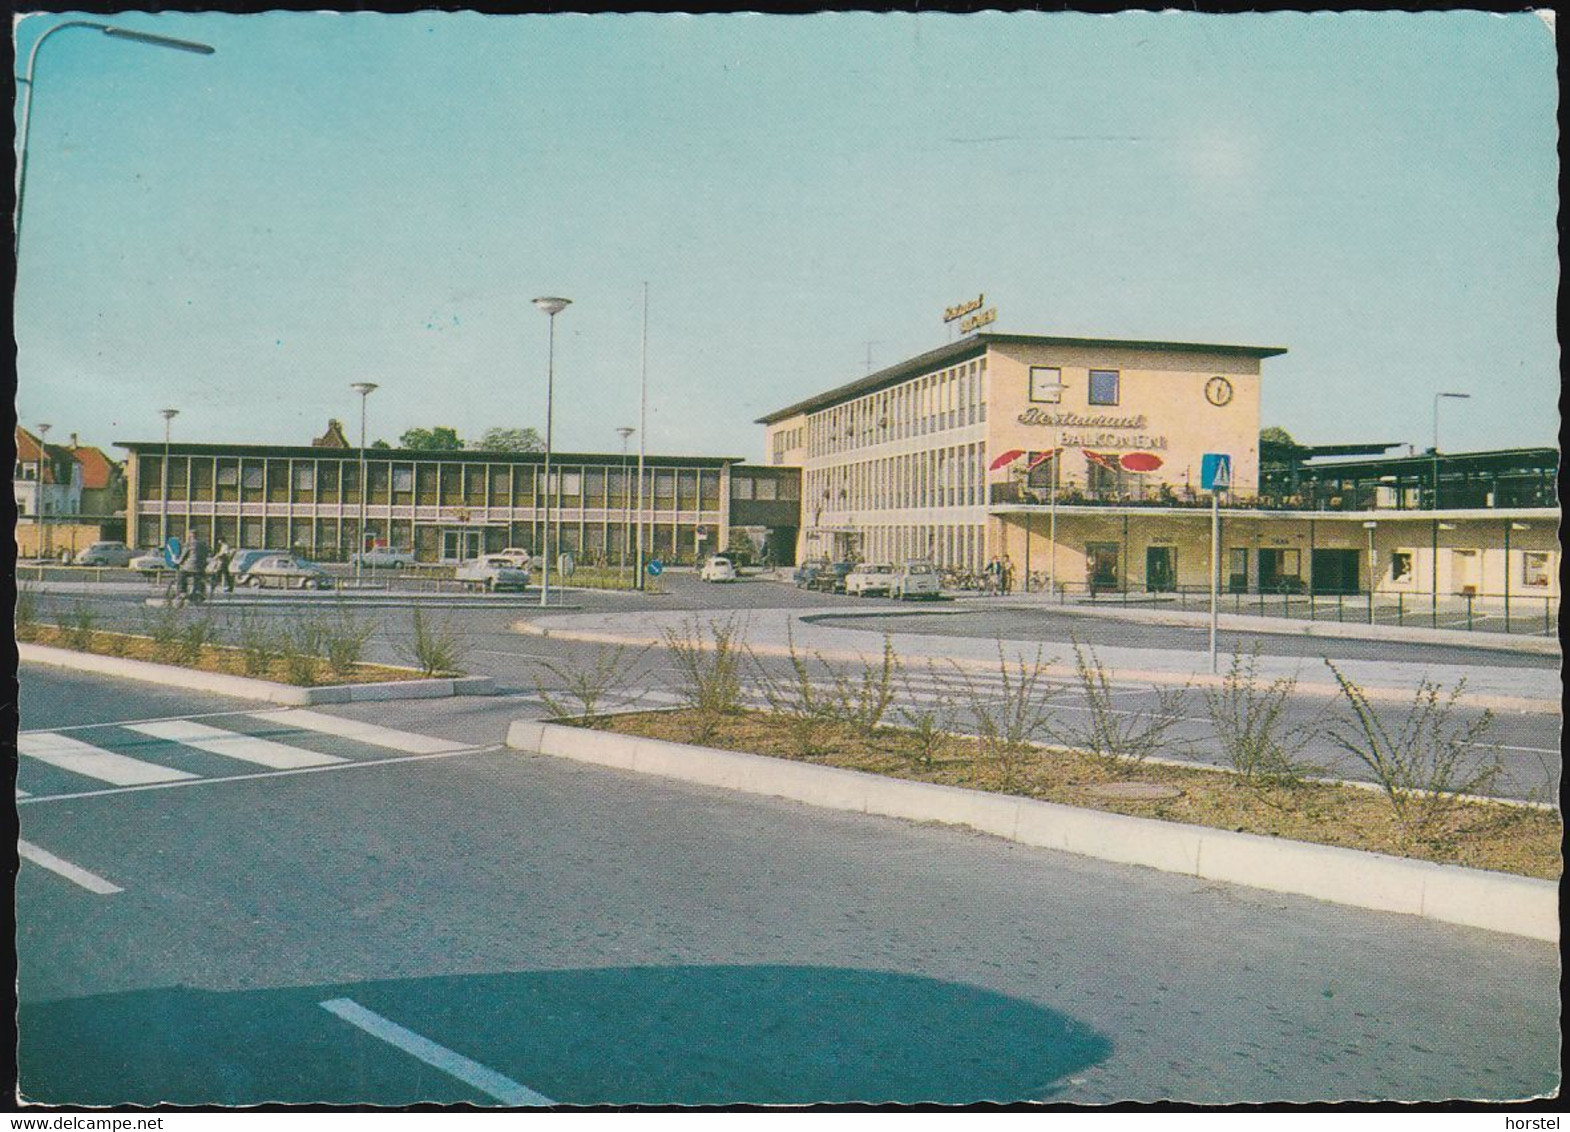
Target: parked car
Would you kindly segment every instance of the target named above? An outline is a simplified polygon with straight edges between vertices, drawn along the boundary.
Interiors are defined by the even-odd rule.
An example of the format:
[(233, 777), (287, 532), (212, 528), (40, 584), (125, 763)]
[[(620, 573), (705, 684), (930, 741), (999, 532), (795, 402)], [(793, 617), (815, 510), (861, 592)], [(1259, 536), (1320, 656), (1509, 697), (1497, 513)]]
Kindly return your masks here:
[(700, 580), (707, 582), (725, 582), (737, 580), (737, 572), (733, 563), (727, 556), (711, 556), (705, 562), (700, 571)]
[(379, 547), (351, 555), (349, 565), (376, 568), (383, 568), (396, 570), (414, 566), (416, 562), (415, 556), (412, 550), (399, 550), (383, 547)]
[(728, 559), (737, 570), (748, 568), (754, 565), (752, 550), (741, 547), (733, 547), (722, 551), (720, 556)]
[(917, 598), (932, 600), (939, 598), (941, 589), (939, 576), (934, 565), (928, 562), (909, 562), (895, 569), (888, 591), (889, 596), (898, 600)]
[(173, 568), (168, 561), (164, 549), (155, 549), (138, 553), (127, 563), (128, 567), (134, 571), (145, 573), (152, 573)]
[(812, 580), (810, 588), (819, 591), (829, 593), (846, 593), (846, 579), (856, 565), (848, 561), (841, 561), (825, 565)]
[(331, 589), (335, 580), (324, 568), (296, 555), (285, 553), (269, 553), (257, 558), (237, 579), (240, 583), (256, 588), (268, 587), (309, 589)]
[(510, 564), (525, 570), (531, 569), (533, 556), (529, 550), (522, 548), (506, 548), (492, 556), (507, 559)]
[(460, 564), (455, 570), (455, 578), (473, 588), (494, 592), (506, 589), (514, 589), (521, 592), (530, 584), (530, 572), (514, 564), (501, 554), (483, 556)]
[(122, 567), (128, 565), (137, 554), (120, 541), (100, 541), (92, 544), (77, 554), (74, 560), (77, 565), (88, 566), (111, 566)]
[(821, 562), (807, 562), (796, 567), (792, 575), (792, 579), (797, 588), (812, 588), (813, 583), (819, 574), (827, 568), (828, 564)]
[(844, 591), (847, 595), (863, 597), (879, 594), (886, 596), (889, 592), (894, 574), (894, 566), (884, 563), (862, 563), (845, 576)]
[(238, 580), (259, 560), (270, 555), (286, 553), (286, 552), (258, 549), (236, 549), (230, 563), (230, 571), (232, 576)]

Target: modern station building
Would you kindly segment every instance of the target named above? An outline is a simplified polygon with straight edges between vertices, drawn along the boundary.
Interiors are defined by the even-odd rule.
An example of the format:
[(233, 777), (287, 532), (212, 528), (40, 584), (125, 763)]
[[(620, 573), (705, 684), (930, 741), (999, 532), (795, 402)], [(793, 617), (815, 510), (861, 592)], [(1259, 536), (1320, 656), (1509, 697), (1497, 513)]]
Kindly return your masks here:
[[(127, 451), (127, 529), (139, 546), (155, 546), (190, 529), (237, 547), (289, 549), (319, 561), (343, 561), (360, 545), (412, 549), (421, 562), (455, 563), (509, 547), (542, 550), (547, 497), (551, 504), (553, 545), (581, 562), (616, 564), (636, 557), (637, 458), (618, 454), (553, 453), (548, 491), (542, 453), (365, 449), (362, 493), (362, 451), (349, 445), (335, 421), (308, 447), (121, 441)], [(793, 469), (748, 468), (736, 457), (645, 457), (643, 515), (645, 556), (686, 564), (726, 548), (732, 529), (745, 528), (760, 556), (776, 547), (783, 558), (795, 544), (800, 480)]]
[(1201, 479), (1207, 453), (1230, 457), (1231, 485), (1222, 500), (1222, 585), (1241, 593), (1557, 594), (1558, 517), (1553, 450), (1315, 464), (1313, 456), (1382, 453), (1393, 444), (1286, 452), (1286, 471), (1262, 486), (1260, 426), (1262, 367), (1281, 347), (1101, 339), (979, 332), (760, 417), (772, 463), (802, 468), (801, 557), (897, 561), (922, 557), (948, 568), (978, 571), (993, 557), (1007, 557), (1022, 588), (1080, 592), (1156, 592), (1209, 587), (1212, 500)]

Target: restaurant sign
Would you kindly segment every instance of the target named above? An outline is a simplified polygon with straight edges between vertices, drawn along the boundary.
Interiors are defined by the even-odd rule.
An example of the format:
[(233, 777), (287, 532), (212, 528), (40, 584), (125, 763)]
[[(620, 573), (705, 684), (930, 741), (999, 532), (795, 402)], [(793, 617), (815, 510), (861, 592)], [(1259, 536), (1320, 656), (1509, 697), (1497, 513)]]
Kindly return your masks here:
[(1068, 411), (1054, 412), (1032, 407), (1020, 413), (1016, 420), (1023, 425), (1056, 428), (1058, 445), (1069, 448), (1164, 450), (1168, 447), (1168, 437), (1149, 433), (1146, 415), (1120, 416), (1105, 414), (1085, 414)]
[(996, 308), (981, 309), (985, 301), (984, 292), (975, 298), (944, 309), (944, 322), (949, 323), (961, 318), (960, 333), (968, 333), (981, 327), (995, 322), (997, 315)]

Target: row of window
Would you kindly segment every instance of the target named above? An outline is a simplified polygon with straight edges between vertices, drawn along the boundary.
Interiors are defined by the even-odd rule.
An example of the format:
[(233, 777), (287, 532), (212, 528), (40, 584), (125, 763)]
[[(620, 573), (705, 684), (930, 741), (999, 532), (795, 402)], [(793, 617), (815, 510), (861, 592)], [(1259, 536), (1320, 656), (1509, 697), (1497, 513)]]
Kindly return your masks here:
[(986, 480), (984, 445), (979, 442), (863, 461), (804, 473), (806, 497), (812, 507), (835, 511), (865, 511), (982, 505)]
[(823, 456), (889, 441), (975, 424), (986, 420), (985, 374), (987, 361), (984, 357), (947, 369), (922, 376), (902, 384), (837, 405), (810, 416), (808, 424), (808, 456)]
[[(1521, 569), (1518, 583), (1526, 587), (1545, 588), (1550, 585), (1553, 574), (1553, 554), (1547, 551), (1522, 551), (1521, 556)], [(1451, 577), (1457, 587), (1477, 583), (1479, 551), (1475, 549), (1451, 549)], [(1396, 550), (1391, 552), (1389, 560), (1389, 576), (1393, 583), (1408, 585), (1419, 584), (1415, 569), (1416, 552), (1412, 550)]]
[(733, 499), (749, 501), (797, 501), (800, 497), (800, 479), (794, 475), (774, 476), (755, 476), (733, 473), (731, 487)]
[[(224, 539), (231, 547), (287, 549), (319, 562), (345, 561), (358, 543), (358, 518), (239, 517), (174, 514), (167, 520), (167, 530), (183, 537), (188, 530), (198, 530), (211, 546)], [(542, 525), (538, 520), (460, 528), (393, 519), (389, 522), (366, 522), (366, 535), (399, 549), (412, 549), (419, 560), (431, 562), (518, 547), (536, 551), (543, 546)], [(552, 524), (552, 544), (582, 562), (615, 564), (635, 559), (636, 526), (624, 523), (573, 521)], [(669, 562), (691, 562), (716, 547), (721, 528), (713, 524), (655, 522), (643, 524), (645, 555)], [(137, 527), (137, 545), (157, 546), (164, 529), (158, 516), (142, 516)]]
[[(1059, 367), (1031, 366), (1029, 398), (1033, 403), (1058, 404), (1062, 402), (1062, 394), (1071, 387), (1062, 380), (1062, 371)], [(1117, 406), (1120, 402), (1120, 371), (1108, 369), (1090, 369), (1088, 373), (1087, 402), (1093, 406)]]
[(797, 426), (792, 428), (775, 431), (772, 439), (772, 451), (775, 463), (781, 463), (785, 453), (802, 446), (805, 440), (805, 426)]
[[(172, 457), (169, 462), (167, 496), (171, 501), (357, 504), (361, 501), (359, 464), (353, 461), (282, 458)], [(533, 506), (545, 493), (544, 467), (533, 465), (369, 462), (367, 466), (369, 504), (470, 506), (477, 507)], [(572, 508), (619, 508), (635, 504), (637, 491), (637, 472), (616, 466), (569, 465), (551, 470), (550, 495), (556, 505)], [(711, 469), (655, 468), (645, 469), (643, 498), (659, 510), (718, 510), (721, 473)], [(143, 453), (139, 458), (138, 499), (159, 500), (165, 488), (162, 456)]]

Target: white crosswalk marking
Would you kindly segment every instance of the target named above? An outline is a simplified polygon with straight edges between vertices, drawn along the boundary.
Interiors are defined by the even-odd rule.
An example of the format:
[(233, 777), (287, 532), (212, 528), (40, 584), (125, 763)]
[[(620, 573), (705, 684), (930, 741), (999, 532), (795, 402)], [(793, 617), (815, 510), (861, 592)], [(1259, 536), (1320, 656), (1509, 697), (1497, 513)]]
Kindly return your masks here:
[(282, 711), (252, 713), (253, 717), (271, 722), (279, 722), (304, 729), (353, 740), (371, 745), (417, 754), (457, 751), (465, 748), (465, 744), (439, 739), (303, 709), (291, 709)]
[(197, 778), (195, 774), (134, 759), (99, 748), (67, 736), (45, 732), (19, 735), (18, 748), (21, 754), (71, 772), (119, 786), (139, 785)]
[(129, 729), (157, 738), (178, 742), (213, 754), (275, 769), (292, 769), (332, 764), (348, 761), (340, 757), (294, 747), (186, 720), (174, 720), (154, 723), (129, 725)]

